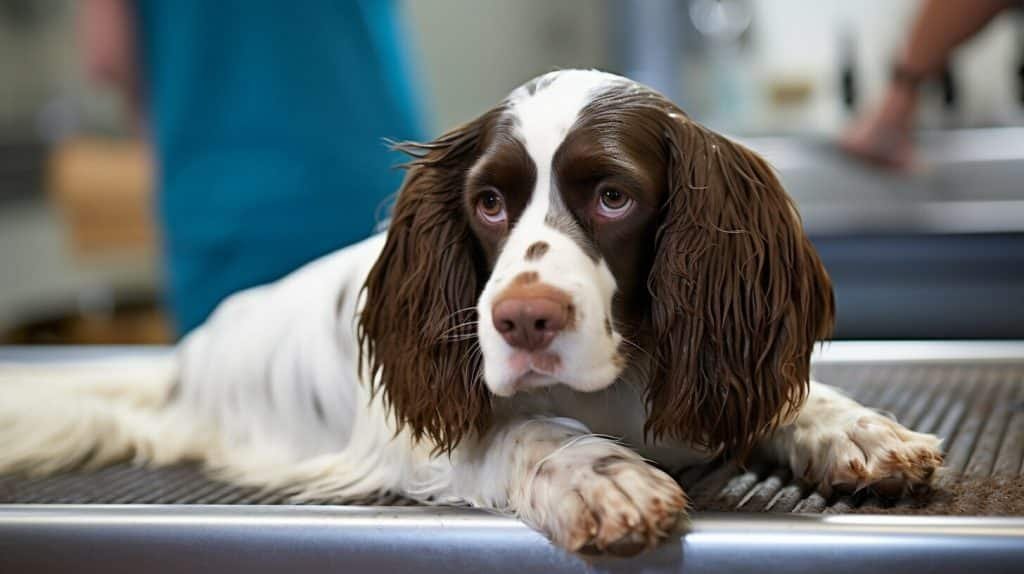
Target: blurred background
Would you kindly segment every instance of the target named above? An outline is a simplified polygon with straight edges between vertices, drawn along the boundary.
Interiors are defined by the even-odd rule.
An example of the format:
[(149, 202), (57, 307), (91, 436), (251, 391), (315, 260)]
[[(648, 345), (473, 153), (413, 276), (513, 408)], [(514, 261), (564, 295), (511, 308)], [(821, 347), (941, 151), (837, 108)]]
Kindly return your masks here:
[[(431, 137), (488, 109), (517, 85), (541, 73), (564, 67), (595, 67), (626, 75), (662, 90), (698, 119), (743, 141), (774, 162), (835, 282), (839, 311), (836, 338), (1022, 338), (1024, 329), (1024, 12), (1009, 8), (956, 49), (935, 74), (912, 79), (918, 92), (913, 114), (913, 162), (881, 166), (840, 149), (839, 142), (884, 101), (894, 81), (894, 70), (922, 4), (913, 0), (557, 0), (452, 0), (361, 2), (321, 34), (284, 30), (290, 25), (237, 2), (235, 14), (210, 14), (212, 7), (175, 15), (174, 2), (140, 2), (141, 16), (128, 1), (128, 34), (136, 65), (128, 81), (96, 64), (96, 53), (124, 48), (105, 44), (106, 20), (82, 23), (88, 0), (0, 0), (0, 343), (151, 343), (172, 341), (211, 306), (188, 310), (197, 275), (235, 268), (236, 253), (219, 251), (199, 270), (181, 270), (198, 241), (254, 243), (242, 228), (228, 240), (193, 231), (220, 221), (263, 221), (260, 210), (210, 219), (218, 185), (238, 187), (227, 174), (207, 189), (177, 194), (177, 204), (158, 199), (191, 174), (200, 182), (225, 163), (223, 152), (206, 150), (200, 161), (181, 151), (184, 142), (222, 141), (234, 152), (259, 148), (242, 166), (286, 165), (252, 178), (272, 185), (287, 174), (328, 186), (360, 179), (359, 166), (393, 163), (380, 138)], [(280, 136), (265, 123), (310, 147), (370, 150), (354, 167), (329, 154), (320, 163), (338, 174), (328, 177), (277, 159), (288, 153), (246, 143)], [(287, 90), (346, 92), (345, 78), (364, 87), (372, 77), (408, 117), (403, 124), (372, 123), (377, 97), (348, 96), (293, 106)], [(307, 258), (370, 233), (376, 221), (371, 213), (319, 243)], [(295, 126), (315, 126), (319, 109), (355, 138), (295, 136)], [(271, 279), (302, 261), (300, 255), (280, 256), (276, 268), (252, 271), (252, 263), (237, 264), (249, 282)], [(281, 52), (319, 63), (307, 66), (234, 64), (230, 59), (277, 57)], [(317, 224), (301, 216), (269, 221), (270, 238), (288, 236), (288, 222), (310, 234)], [(354, 194), (377, 206), (387, 192), (339, 189), (337, 195)], [(199, 80), (181, 80), (184, 69), (203, 64)], [(216, 70), (218, 64), (245, 71), (233, 76)], [(259, 118), (236, 126), (218, 118)], [(337, 83), (324, 86), (319, 78), (333, 74)], [(376, 67), (358, 54), (371, 49)], [(194, 82), (193, 90), (180, 90), (177, 81)], [(368, 29), (365, 46), (352, 39)], [(392, 174), (375, 186), (395, 186)], [(360, 127), (348, 130), (346, 116)]]

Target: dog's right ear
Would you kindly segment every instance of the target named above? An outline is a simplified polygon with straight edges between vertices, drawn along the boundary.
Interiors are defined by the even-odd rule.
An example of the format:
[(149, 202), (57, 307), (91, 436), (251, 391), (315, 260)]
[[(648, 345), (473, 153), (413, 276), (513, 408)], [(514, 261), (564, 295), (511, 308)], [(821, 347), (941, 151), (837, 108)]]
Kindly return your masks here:
[(427, 438), (440, 450), (452, 450), (466, 434), (483, 431), (490, 417), (490, 398), (481, 376), (481, 358), (474, 339), (454, 336), (467, 323), (475, 320), (475, 303), (484, 282), (479, 270), (479, 253), (464, 209), (463, 196), (466, 176), (472, 164), (478, 159), (502, 110), (498, 107), (428, 143), (400, 142), (393, 147), (409, 155), (408, 172), (396, 201), (383, 250), (364, 283), (366, 299), (359, 321), (360, 364), (366, 369), (374, 391), (381, 390), (401, 429), (409, 428), (416, 439)]

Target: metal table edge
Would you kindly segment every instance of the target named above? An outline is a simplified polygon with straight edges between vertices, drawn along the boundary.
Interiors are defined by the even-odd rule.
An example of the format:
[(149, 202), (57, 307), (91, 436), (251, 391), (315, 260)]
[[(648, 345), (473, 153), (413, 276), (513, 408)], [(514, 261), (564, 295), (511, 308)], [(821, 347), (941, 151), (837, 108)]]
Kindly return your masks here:
[(518, 572), (634, 571), (659, 572), (705, 571), (814, 572), (857, 572), (884, 567), (891, 572), (927, 570), (1009, 572), (1024, 564), (1024, 518), (929, 516), (830, 515), (776, 515), (733, 513), (696, 513), (684, 534), (637, 558), (625, 559), (574, 556), (558, 549), (516, 519), (472, 509), (410, 507), (300, 506), (0, 505), (0, 571), (18, 571), (17, 567), (43, 571), (129, 571), (142, 567), (151, 572), (191, 571), (200, 572), (245, 567), (248, 572), (271, 572), (294, 569), (310, 572), (348, 570), (444, 572), (514, 570)]
[[(821, 342), (815, 345), (812, 362), (828, 363), (847, 362), (903, 362), (1024, 361), (1024, 340), (838, 340)], [(150, 345), (77, 346), (0, 346), (0, 362), (50, 362), (87, 361), (120, 358), (139, 360), (169, 357), (173, 351), (174, 346)]]
[(949, 363), (1024, 362), (1024, 340), (945, 340), (939, 341), (911, 340), (873, 340), (849, 341), (827, 341), (816, 344), (812, 358), (812, 364), (859, 363), (921, 363)]

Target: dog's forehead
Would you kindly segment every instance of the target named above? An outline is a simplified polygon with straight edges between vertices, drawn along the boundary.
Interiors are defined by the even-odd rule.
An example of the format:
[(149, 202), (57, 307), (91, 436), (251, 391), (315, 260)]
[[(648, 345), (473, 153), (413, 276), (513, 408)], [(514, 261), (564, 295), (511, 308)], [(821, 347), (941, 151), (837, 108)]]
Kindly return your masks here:
[(594, 101), (619, 88), (639, 85), (625, 78), (604, 72), (589, 70), (566, 70), (549, 73), (534, 79), (515, 90), (506, 100), (507, 124), (511, 134), (524, 149), (531, 165), (533, 184), (524, 203), (525, 207), (513, 225), (505, 247), (511, 246), (516, 254), (527, 248), (526, 244), (542, 236), (557, 243), (566, 239), (577, 245), (596, 264), (602, 256), (567, 207), (559, 189), (552, 180), (555, 158), (569, 134), (580, 127), (580, 120)]
[(567, 70), (549, 73), (534, 79), (515, 90), (508, 98), (510, 113), (514, 121), (514, 131), (533, 159), (540, 164), (549, 163), (557, 149), (575, 123), (581, 112), (596, 96), (613, 87), (633, 83), (628, 79), (604, 72), (589, 70)]

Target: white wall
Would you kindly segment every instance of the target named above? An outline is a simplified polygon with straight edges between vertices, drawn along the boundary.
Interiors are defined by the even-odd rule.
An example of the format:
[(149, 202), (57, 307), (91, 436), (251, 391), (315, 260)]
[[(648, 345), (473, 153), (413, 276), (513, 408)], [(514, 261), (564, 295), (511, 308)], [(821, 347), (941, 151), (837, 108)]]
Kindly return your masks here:
[[(434, 115), (434, 131), (454, 126), (494, 104), (512, 88), (534, 75), (560, 67), (613, 67), (615, 22), (610, 21), (609, 0), (403, 0), (429, 96), (426, 109)], [(857, 41), (861, 102), (869, 104), (878, 99), (888, 77), (893, 54), (902, 41), (920, 0), (751, 0), (754, 13), (753, 42), (746, 61), (736, 63), (736, 80), (749, 94), (740, 125), (726, 127), (744, 132), (806, 132), (834, 134), (849, 121), (842, 108), (838, 91), (839, 32), (845, 28), (853, 31)], [(1018, 44), (1021, 29), (1013, 18), (1004, 16), (959, 51), (954, 60), (959, 82), (962, 114), (955, 118), (942, 117), (935, 97), (925, 103), (921, 122), (924, 127), (963, 126), (1024, 123), (1016, 97), (1015, 68), (1020, 52)], [(774, 83), (806, 80), (811, 86), (810, 100), (794, 108), (774, 106), (768, 96)], [(715, 71), (706, 66), (688, 69), (690, 89), (698, 92), (714, 82)], [(700, 96), (689, 105), (700, 110)], [(714, 105), (715, 93), (703, 97)]]
[(518, 85), (537, 75), (562, 67), (609, 67), (611, 56), (610, 32), (605, 1), (599, 0), (402, 0), (414, 38), (415, 59), (421, 62), (420, 80), (427, 86), (428, 100), (426, 108), (432, 112), (433, 133), (452, 127), (469, 119), (492, 106)]

